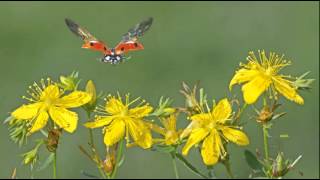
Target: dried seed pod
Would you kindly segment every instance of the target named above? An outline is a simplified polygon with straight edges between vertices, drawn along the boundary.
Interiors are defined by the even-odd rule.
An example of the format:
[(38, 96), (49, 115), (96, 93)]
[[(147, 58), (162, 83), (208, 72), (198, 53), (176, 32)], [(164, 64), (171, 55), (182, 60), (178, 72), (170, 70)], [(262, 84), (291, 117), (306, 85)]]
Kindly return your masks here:
[(256, 120), (261, 123), (265, 123), (271, 120), (273, 115), (273, 113), (268, 106), (265, 106), (259, 113)]
[(58, 128), (60, 129), (54, 129), (50, 131), (49, 130), (48, 137), (46, 143), (46, 144), (48, 151), (53, 152), (55, 152), (58, 146), (60, 135), (61, 137), (62, 132), (62, 128)]
[(113, 145), (115, 146), (107, 147), (106, 152), (106, 157), (103, 163), (104, 171), (108, 173), (112, 173), (115, 165), (116, 163), (116, 155), (117, 145)]

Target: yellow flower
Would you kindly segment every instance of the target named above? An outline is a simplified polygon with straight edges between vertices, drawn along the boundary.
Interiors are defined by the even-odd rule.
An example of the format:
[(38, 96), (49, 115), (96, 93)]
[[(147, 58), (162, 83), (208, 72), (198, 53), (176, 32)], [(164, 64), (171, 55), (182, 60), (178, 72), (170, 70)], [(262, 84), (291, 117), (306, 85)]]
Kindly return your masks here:
[(135, 143), (141, 147), (145, 149), (151, 147), (152, 143), (152, 138), (151, 133), (149, 128), (143, 120), (143, 118), (149, 114), (153, 109), (152, 107), (147, 104), (141, 105), (145, 102), (142, 100), (141, 104), (133, 108), (128, 107), (140, 99), (141, 98), (137, 98), (130, 102), (129, 99), (129, 95), (125, 95), (127, 96), (124, 104), (120, 96), (117, 98), (113, 96), (109, 96), (106, 102), (105, 107), (100, 107), (96, 110), (103, 115), (96, 116), (95, 122), (89, 122), (84, 125), (88, 128), (96, 128), (105, 126), (104, 131), (104, 142), (106, 146), (111, 146), (118, 142), (126, 135), (127, 145), (129, 142), (129, 133)]
[(47, 86), (42, 78), (40, 87), (36, 82), (33, 86), (29, 86), (28, 94), (32, 97), (30, 98), (23, 96), (23, 98), (29, 100), (31, 104), (23, 105), (10, 114), (16, 119), (28, 121), (29, 130), (29, 134), (37, 131), (43, 128), (47, 123), (50, 116), (54, 123), (68, 132), (72, 133), (77, 127), (78, 115), (74, 112), (67, 110), (67, 108), (73, 108), (81, 106), (85, 104), (91, 100), (91, 96), (87, 93), (79, 91), (75, 91), (67, 95), (62, 97), (63, 93), (59, 88), (57, 84), (53, 83), (48, 77), (48, 82)]
[(226, 152), (225, 152), (221, 137), (228, 141), (235, 143), (242, 146), (249, 144), (249, 140), (245, 133), (239, 130), (235, 129), (235, 126), (230, 126), (226, 124), (230, 117), (232, 112), (231, 106), (228, 100), (226, 98), (222, 100), (213, 108), (212, 112), (196, 114), (190, 117), (192, 121), (188, 127), (183, 132), (180, 137), (183, 138), (189, 135), (188, 139), (185, 145), (182, 150), (182, 155), (187, 155), (191, 147), (198, 143), (202, 142), (201, 154), (204, 162), (207, 165), (213, 165), (219, 161), (219, 157), (223, 156)]
[(249, 104), (255, 103), (259, 96), (269, 88), (269, 92), (271, 96), (277, 99), (277, 92), (278, 92), (288, 99), (295, 102), (299, 104), (303, 104), (304, 102), (303, 98), (298, 94), (294, 85), (292, 81), (288, 80), (288, 76), (280, 75), (278, 73), (282, 68), (291, 64), (291, 62), (283, 59), (283, 56), (279, 57), (279, 56), (272, 52), (271, 52), (267, 58), (265, 51), (259, 52), (259, 57), (260, 61), (258, 61), (254, 53), (255, 52), (249, 52), (249, 56), (247, 57), (248, 63), (246, 64), (240, 64), (241, 68), (236, 72), (229, 85), (230, 91), (234, 84), (240, 84), (245, 83), (242, 87), (243, 96), (246, 103)]
[(164, 128), (158, 126), (158, 125), (151, 123), (148, 124), (151, 129), (156, 132), (164, 136), (164, 139), (157, 139), (154, 141), (158, 142), (163, 143), (166, 145), (175, 145), (179, 139), (179, 137), (180, 131), (177, 131), (176, 128), (176, 123), (177, 119), (176, 114), (171, 114), (169, 117), (160, 119), (162, 124), (163, 124)]

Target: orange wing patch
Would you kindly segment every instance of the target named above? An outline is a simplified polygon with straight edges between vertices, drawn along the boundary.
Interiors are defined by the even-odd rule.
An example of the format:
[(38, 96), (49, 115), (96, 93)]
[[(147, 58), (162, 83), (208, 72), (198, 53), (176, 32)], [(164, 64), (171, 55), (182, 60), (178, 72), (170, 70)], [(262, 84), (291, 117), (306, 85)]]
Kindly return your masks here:
[(121, 42), (116, 46), (115, 50), (116, 54), (128, 53), (126, 52), (130, 51), (139, 50), (143, 50), (144, 48), (142, 44), (138, 42), (132, 41), (129, 41), (125, 42)]
[(85, 42), (82, 46), (82, 48), (94, 50), (103, 52), (105, 54), (110, 54), (111, 52), (112, 51), (108, 49), (103, 42), (99, 41), (87, 41), (89, 42)]
[(65, 21), (67, 25), (71, 32), (80, 37), (84, 42), (84, 43), (82, 46), (82, 48), (92, 49), (93, 50), (100, 51), (105, 54), (107, 54), (111, 52), (105, 43), (104, 43), (93, 36), (89, 31), (84, 28), (80, 26), (76, 23), (70, 19), (65, 19)]

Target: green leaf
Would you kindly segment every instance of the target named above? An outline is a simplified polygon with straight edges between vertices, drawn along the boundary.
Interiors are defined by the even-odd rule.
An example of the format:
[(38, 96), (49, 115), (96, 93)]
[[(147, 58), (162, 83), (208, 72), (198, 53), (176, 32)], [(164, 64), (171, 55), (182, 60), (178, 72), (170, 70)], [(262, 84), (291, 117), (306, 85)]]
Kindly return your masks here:
[(301, 154), (298, 158), (297, 157), (295, 161), (294, 159), (294, 162), (290, 164), (290, 167), (288, 168), (293, 168), (296, 164), (302, 157), (302, 156)]
[(249, 150), (245, 150), (244, 155), (245, 153), (245, 158), (247, 163), (250, 167), (251, 168), (255, 170), (260, 170), (264, 167), (263, 166), (258, 160), (254, 154), (250, 151)]
[(287, 112), (284, 112), (277, 114), (272, 117), (272, 120), (277, 119), (285, 115), (286, 113)]
[(311, 84), (316, 80), (314, 79), (304, 79), (310, 72), (310, 71), (305, 73), (299, 77), (296, 78), (296, 81), (293, 82), (293, 85), (297, 88), (295, 89), (302, 90), (306, 90), (311, 89)]
[(118, 163), (118, 167), (119, 167), (123, 164), (125, 159), (125, 155), (122, 155), (121, 159)]
[(37, 169), (37, 171), (41, 171), (45, 169), (53, 162), (54, 158), (54, 153), (50, 153), (50, 154), (43, 164)]

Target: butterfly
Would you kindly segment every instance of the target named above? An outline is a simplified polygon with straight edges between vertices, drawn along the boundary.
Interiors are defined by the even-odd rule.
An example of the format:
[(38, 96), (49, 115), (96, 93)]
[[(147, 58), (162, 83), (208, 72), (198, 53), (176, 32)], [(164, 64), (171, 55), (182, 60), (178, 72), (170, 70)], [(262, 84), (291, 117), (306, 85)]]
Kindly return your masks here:
[(113, 64), (117, 64), (128, 58), (124, 54), (128, 53), (129, 51), (142, 50), (145, 48), (138, 40), (138, 38), (144, 35), (146, 31), (148, 31), (152, 24), (154, 18), (150, 17), (144, 20), (137, 24), (132, 28), (128, 30), (128, 32), (123, 35), (121, 41), (113, 48), (109, 48), (104, 42), (99, 40), (95, 37), (87, 30), (76, 23), (72, 20), (67, 18), (65, 20), (67, 26), (73, 33), (81, 38), (84, 42), (81, 48), (84, 48), (102, 52), (104, 56), (100, 61)]

